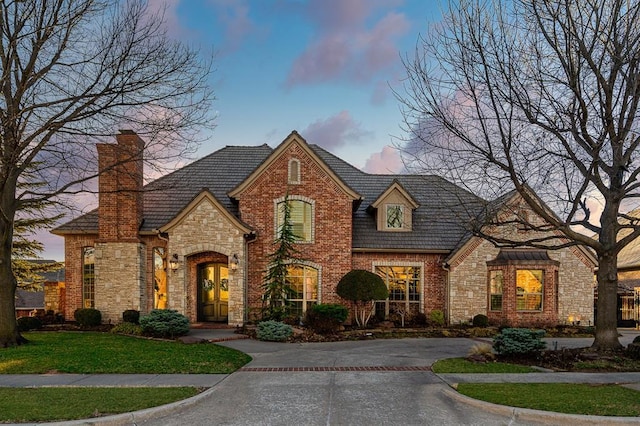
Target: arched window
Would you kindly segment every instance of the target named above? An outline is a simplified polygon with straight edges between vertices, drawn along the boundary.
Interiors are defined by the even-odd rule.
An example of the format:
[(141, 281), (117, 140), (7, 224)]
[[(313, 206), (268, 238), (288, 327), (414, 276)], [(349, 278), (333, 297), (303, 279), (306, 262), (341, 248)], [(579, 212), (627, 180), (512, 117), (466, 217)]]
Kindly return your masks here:
[(288, 171), (288, 182), (291, 184), (298, 184), (301, 182), (300, 175), (300, 162), (299, 160), (294, 158), (294, 159), (289, 160)]
[(83, 308), (95, 308), (95, 251), (94, 247), (84, 247), (82, 255), (83, 262), (82, 279), (82, 292)]

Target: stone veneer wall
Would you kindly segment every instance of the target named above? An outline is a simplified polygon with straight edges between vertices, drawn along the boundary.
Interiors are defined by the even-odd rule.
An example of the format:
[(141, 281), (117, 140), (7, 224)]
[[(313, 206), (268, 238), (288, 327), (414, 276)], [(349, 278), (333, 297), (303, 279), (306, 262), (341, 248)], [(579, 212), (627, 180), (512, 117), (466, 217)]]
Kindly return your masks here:
[(122, 312), (128, 309), (140, 310), (146, 306), (147, 295), (146, 282), (146, 246), (141, 243), (111, 242), (107, 243), (96, 243), (95, 248), (95, 307), (102, 312), (102, 322), (118, 323), (122, 321)]
[[(476, 314), (487, 314), (488, 304), (488, 275), (486, 262), (495, 259), (500, 250), (487, 241), (476, 239), (466, 249), (461, 261), (451, 266), (451, 270), (449, 278), (450, 296), (449, 322), (453, 324), (467, 322)], [(560, 262), (558, 278), (558, 308), (554, 321), (561, 323), (567, 322), (570, 316), (579, 316), (584, 323), (593, 323), (593, 272), (582, 254), (575, 248), (568, 248), (560, 250), (549, 250), (550, 258)], [(533, 322), (541, 322), (550, 321), (551, 317), (542, 313), (526, 313)]]
[(558, 309), (558, 319), (560, 323), (569, 322), (569, 318), (579, 319), (582, 324), (594, 324), (594, 285), (595, 281), (594, 272), (591, 268), (585, 264), (586, 261), (583, 254), (576, 248), (568, 248), (563, 250), (553, 251), (549, 251), (549, 255), (552, 259), (560, 262), (559, 272)]
[(243, 325), (245, 315), (244, 292), (244, 274), (246, 262), (244, 234), (223, 214), (216, 207), (209, 199), (204, 199), (180, 220), (181, 221), (169, 230), (169, 239), (167, 254), (170, 258), (174, 253), (178, 254), (181, 263), (179, 268), (176, 272), (168, 271), (167, 275), (168, 285), (168, 308), (175, 309), (188, 316), (191, 322), (195, 322), (197, 318), (197, 303), (196, 290), (197, 282), (196, 269), (188, 266), (195, 263), (189, 259), (193, 256), (209, 252), (222, 254), (229, 257), (236, 253), (239, 259), (238, 271), (229, 274), (229, 311), (228, 324), (233, 325)]

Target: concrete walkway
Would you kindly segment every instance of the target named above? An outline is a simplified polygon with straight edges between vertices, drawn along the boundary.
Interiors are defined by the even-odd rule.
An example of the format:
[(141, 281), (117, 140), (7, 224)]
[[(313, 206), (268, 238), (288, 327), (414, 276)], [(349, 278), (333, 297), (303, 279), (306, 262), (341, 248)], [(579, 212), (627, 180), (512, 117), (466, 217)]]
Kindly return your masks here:
[[(187, 386), (208, 387), (207, 391), (187, 400), (138, 412), (62, 424), (208, 425), (213, 424), (242, 425), (343, 425), (376, 424), (396, 425), (440, 424), (447, 425), (506, 424), (512, 425), (585, 423), (590, 424), (640, 424), (640, 418), (622, 418), (567, 415), (495, 405), (465, 397), (451, 390), (459, 382), (491, 382), (608, 383), (623, 384), (640, 390), (640, 373), (562, 373), (548, 372), (521, 374), (433, 374), (429, 368), (437, 359), (464, 356), (477, 340), (461, 338), (429, 338), (377, 340), (321, 343), (285, 344), (242, 339), (231, 330), (209, 330), (195, 329), (190, 332), (191, 337), (216, 341), (220, 344), (240, 350), (252, 356), (251, 362), (233, 374), (191, 375), (86, 375), (64, 374), (24, 375), (0, 375), (0, 386), (23, 387), (52, 386)], [(591, 344), (592, 339), (547, 339), (548, 347), (583, 347)], [(626, 345), (640, 332), (624, 329), (620, 342)]]

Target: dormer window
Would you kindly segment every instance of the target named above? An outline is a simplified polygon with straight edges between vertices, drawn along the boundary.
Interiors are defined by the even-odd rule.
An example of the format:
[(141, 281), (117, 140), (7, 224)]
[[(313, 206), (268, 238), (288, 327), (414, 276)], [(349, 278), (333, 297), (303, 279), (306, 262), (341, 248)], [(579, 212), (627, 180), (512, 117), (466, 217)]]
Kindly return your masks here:
[(301, 181), (300, 176), (300, 161), (294, 158), (289, 160), (288, 169), (288, 184), (300, 184)]
[(391, 232), (411, 232), (413, 228), (413, 212), (420, 206), (411, 195), (400, 183), (397, 179), (394, 179), (391, 185), (380, 195), (375, 200), (370, 206), (368, 210), (370, 213), (375, 212), (378, 231)]
[(386, 207), (386, 229), (402, 229), (404, 225), (404, 206), (399, 204), (387, 204)]

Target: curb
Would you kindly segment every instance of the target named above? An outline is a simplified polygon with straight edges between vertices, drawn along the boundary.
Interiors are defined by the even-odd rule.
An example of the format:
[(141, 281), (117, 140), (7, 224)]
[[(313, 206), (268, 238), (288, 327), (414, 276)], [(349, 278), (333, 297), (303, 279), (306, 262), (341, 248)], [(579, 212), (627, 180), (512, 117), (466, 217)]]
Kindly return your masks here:
[(500, 405), (475, 399), (461, 394), (452, 389), (443, 389), (442, 391), (445, 396), (458, 402), (489, 412), (505, 416), (510, 416), (512, 421), (521, 421), (525, 422), (529, 421), (542, 422), (557, 425), (570, 425), (574, 426), (578, 423), (585, 425), (602, 425), (606, 424), (623, 425), (640, 425), (640, 418), (636, 417), (623, 417), (601, 416), (558, 413), (545, 411)]

